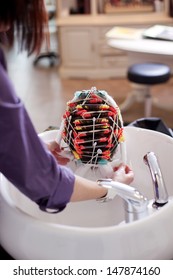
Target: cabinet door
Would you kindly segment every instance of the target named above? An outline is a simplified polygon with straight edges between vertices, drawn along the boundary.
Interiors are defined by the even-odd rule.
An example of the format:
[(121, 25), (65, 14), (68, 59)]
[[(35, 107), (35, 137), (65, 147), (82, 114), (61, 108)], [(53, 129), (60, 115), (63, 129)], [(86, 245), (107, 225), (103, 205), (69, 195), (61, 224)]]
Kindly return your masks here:
[(69, 67), (89, 67), (94, 66), (95, 62), (95, 42), (94, 29), (89, 27), (81, 27), (76, 26), (72, 27), (59, 27), (60, 37), (61, 59), (62, 63), (64, 67), (68, 66)]

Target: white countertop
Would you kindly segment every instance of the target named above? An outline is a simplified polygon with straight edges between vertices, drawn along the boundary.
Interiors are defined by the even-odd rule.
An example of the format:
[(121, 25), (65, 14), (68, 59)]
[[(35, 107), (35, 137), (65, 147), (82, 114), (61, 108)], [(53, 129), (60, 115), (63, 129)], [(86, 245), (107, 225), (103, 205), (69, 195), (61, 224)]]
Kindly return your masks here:
[(139, 39), (108, 39), (107, 42), (109, 46), (119, 49), (129, 52), (143, 53), (160, 55), (173, 56), (173, 42), (169, 41), (158, 40), (146, 39), (141, 38)]

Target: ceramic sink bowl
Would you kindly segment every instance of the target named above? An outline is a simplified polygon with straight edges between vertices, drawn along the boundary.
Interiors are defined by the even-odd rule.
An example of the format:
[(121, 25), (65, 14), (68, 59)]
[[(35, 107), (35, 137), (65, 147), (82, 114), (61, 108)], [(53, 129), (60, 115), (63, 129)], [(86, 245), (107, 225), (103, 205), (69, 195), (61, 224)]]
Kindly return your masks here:
[[(173, 201), (171, 200), (163, 207), (152, 214), (140, 220), (130, 223), (124, 223), (124, 209), (122, 199), (117, 195), (113, 201), (105, 203), (100, 203), (96, 201), (69, 203), (65, 210), (58, 214), (49, 214), (41, 211), (35, 204), (22, 194), (5, 178), (1, 175), (0, 187), (1, 191), (0, 202), (0, 240), (3, 247), (10, 255), (16, 259), (62, 259), (125, 259), (173, 259)], [(152, 151), (157, 155), (165, 182), (169, 196), (173, 196), (173, 175), (172, 171), (173, 161), (173, 138), (161, 133), (149, 130), (133, 127), (125, 127), (125, 136), (127, 148), (127, 162), (132, 166), (135, 173), (135, 179), (132, 185), (145, 195), (149, 200), (153, 199), (153, 187), (148, 168), (143, 161), (143, 157), (147, 152)], [(39, 136), (46, 142), (55, 138), (57, 131), (48, 131)]]

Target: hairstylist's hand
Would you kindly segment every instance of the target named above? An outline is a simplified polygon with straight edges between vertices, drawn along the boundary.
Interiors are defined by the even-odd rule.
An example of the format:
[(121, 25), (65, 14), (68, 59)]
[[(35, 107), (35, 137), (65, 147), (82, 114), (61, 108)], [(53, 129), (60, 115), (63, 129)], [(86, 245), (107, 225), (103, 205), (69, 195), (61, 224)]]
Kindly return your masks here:
[(114, 174), (112, 179), (115, 181), (117, 181), (121, 183), (128, 184), (128, 185), (132, 182), (134, 178), (134, 174), (132, 170), (128, 165), (122, 164), (118, 167), (114, 168)]
[(53, 142), (46, 143), (49, 150), (53, 155), (59, 164), (64, 165), (65, 165), (71, 160), (63, 155), (63, 150), (61, 150), (60, 146), (55, 141), (51, 141)]

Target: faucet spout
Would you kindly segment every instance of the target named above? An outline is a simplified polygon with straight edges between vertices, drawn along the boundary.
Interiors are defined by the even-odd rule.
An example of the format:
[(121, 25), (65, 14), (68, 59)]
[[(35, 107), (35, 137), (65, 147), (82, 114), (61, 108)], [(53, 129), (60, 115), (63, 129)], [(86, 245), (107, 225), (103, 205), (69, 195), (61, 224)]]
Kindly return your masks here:
[(155, 202), (153, 203), (153, 207), (156, 208), (158, 208), (164, 206), (168, 201), (168, 195), (167, 191), (163, 178), (158, 161), (154, 153), (152, 152), (148, 152), (144, 157), (144, 161), (146, 165), (148, 165), (150, 171), (154, 189)]
[(99, 181), (98, 179), (98, 184), (106, 188), (113, 188), (117, 194), (118, 195), (124, 200), (125, 214), (125, 221), (128, 223), (133, 221), (138, 220), (148, 215), (148, 207), (147, 209), (148, 202), (147, 198), (142, 195), (137, 189), (131, 186), (118, 182), (116, 182), (111, 179), (100, 179)]

